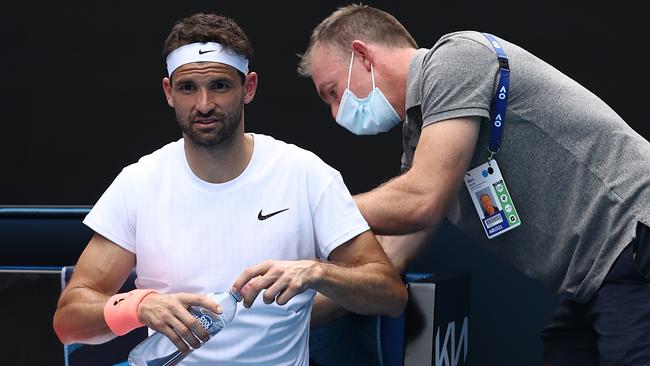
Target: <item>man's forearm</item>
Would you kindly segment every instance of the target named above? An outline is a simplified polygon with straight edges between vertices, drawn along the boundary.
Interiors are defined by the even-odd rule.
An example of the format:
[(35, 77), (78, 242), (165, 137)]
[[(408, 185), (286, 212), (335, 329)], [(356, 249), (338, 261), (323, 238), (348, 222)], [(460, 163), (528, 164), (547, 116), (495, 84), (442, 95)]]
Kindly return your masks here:
[(391, 262), (398, 272), (404, 273), (413, 260), (419, 255), (429, 243), (435, 234), (438, 226), (433, 226), (414, 233), (403, 235), (378, 235), (377, 238), (384, 251)]
[(60, 301), (60, 303), (53, 320), (53, 324), (55, 331), (62, 343), (66, 344), (75, 343), (98, 344), (108, 341), (116, 337), (107, 326), (103, 314), (103, 309), (104, 305), (108, 299), (108, 296), (86, 288), (72, 288), (66, 290)]
[(408, 295), (405, 286), (395, 271), (389, 263), (369, 263), (354, 267), (344, 267), (336, 264), (320, 262), (322, 274), (315, 284), (314, 288), (346, 309), (353, 312), (363, 314), (379, 314), (393, 316), (399, 316), (405, 307)]
[(353, 197), (362, 214), (375, 234), (398, 235), (412, 233), (437, 224), (444, 216), (439, 200), (431, 199), (431, 192), (424, 191), (410, 184), (411, 179), (404, 174), (391, 180), (368, 192), (356, 195)]
[(437, 224), (444, 218), (452, 201), (456, 199), (474, 152), (481, 121), (480, 117), (464, 117), (432, 123), (422, 129), (410, 170), (369, 192), (355, 197), (355, 201), (375, 234), (388, 234), (392, 235), (412, 233)]

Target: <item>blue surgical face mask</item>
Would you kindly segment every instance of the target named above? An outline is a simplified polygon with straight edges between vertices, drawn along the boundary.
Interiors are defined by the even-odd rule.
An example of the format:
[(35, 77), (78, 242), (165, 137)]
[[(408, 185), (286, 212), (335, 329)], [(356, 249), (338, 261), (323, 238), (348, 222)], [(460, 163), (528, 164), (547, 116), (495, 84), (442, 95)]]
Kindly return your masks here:
[(348, 77), (347, 87), (343, 94), (336, 118), (337, 123), (357, 135), (371, 135), (385, 132), (389, 130), (401, 121), (401, 119), (390, 103), (381, 91), (375, 85), (373, 68), (371, 63), (372, 90), (367, 97), (360, 99), (349, 89), (351, 73), (354, 56), (354, 52), (352, 52)]

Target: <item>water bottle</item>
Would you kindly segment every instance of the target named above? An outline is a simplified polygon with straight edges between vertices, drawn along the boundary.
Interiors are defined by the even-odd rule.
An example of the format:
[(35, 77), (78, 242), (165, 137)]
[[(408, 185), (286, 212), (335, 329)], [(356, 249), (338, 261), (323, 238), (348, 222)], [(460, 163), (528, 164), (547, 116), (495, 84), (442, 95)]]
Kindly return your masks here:
[[(130, 353), (128, 359), (129, 366), (169, 366), (176, 365), (195, 350), (190, 347), (188, 351), (182, 353), (163, 333), (155, 332), (134, 348)], [(210, 293), (206, 295), (219, 304), (223, 310), (222, 314), (216, 314), (208, 310), (201, 307), (191, 307), (189, 310), (212, 337), (218, 333), (231, 322), (235, 315), (238, 302), (242, 300), (242, 295), (235, 293), (229, 291), (218, 293)]]

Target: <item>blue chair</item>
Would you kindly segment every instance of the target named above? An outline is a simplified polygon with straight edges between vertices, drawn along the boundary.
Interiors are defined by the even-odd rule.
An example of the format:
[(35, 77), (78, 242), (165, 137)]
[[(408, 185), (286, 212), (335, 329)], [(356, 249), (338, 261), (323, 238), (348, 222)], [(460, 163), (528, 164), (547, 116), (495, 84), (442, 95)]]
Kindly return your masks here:
[(310, 357), (313, 366), (345, 366), (349, 365), (378, 366), (401, 366), (403, 362), (404, 322), (404, 315), (397, 318), (352, 314), (348, 314), (327, 324), (311, 330), (310, 337)]

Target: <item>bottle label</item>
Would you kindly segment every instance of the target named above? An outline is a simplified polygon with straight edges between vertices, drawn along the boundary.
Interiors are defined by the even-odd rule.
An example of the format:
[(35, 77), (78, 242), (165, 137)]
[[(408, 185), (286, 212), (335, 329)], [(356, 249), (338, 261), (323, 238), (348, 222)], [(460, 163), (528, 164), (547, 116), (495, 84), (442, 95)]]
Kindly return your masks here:
[(207, 331), (213, 324), (213, 320), (210, 316), (206, 314), (203, 314), (199, 316), (196, 316), (196, 318), (203, 328)]

